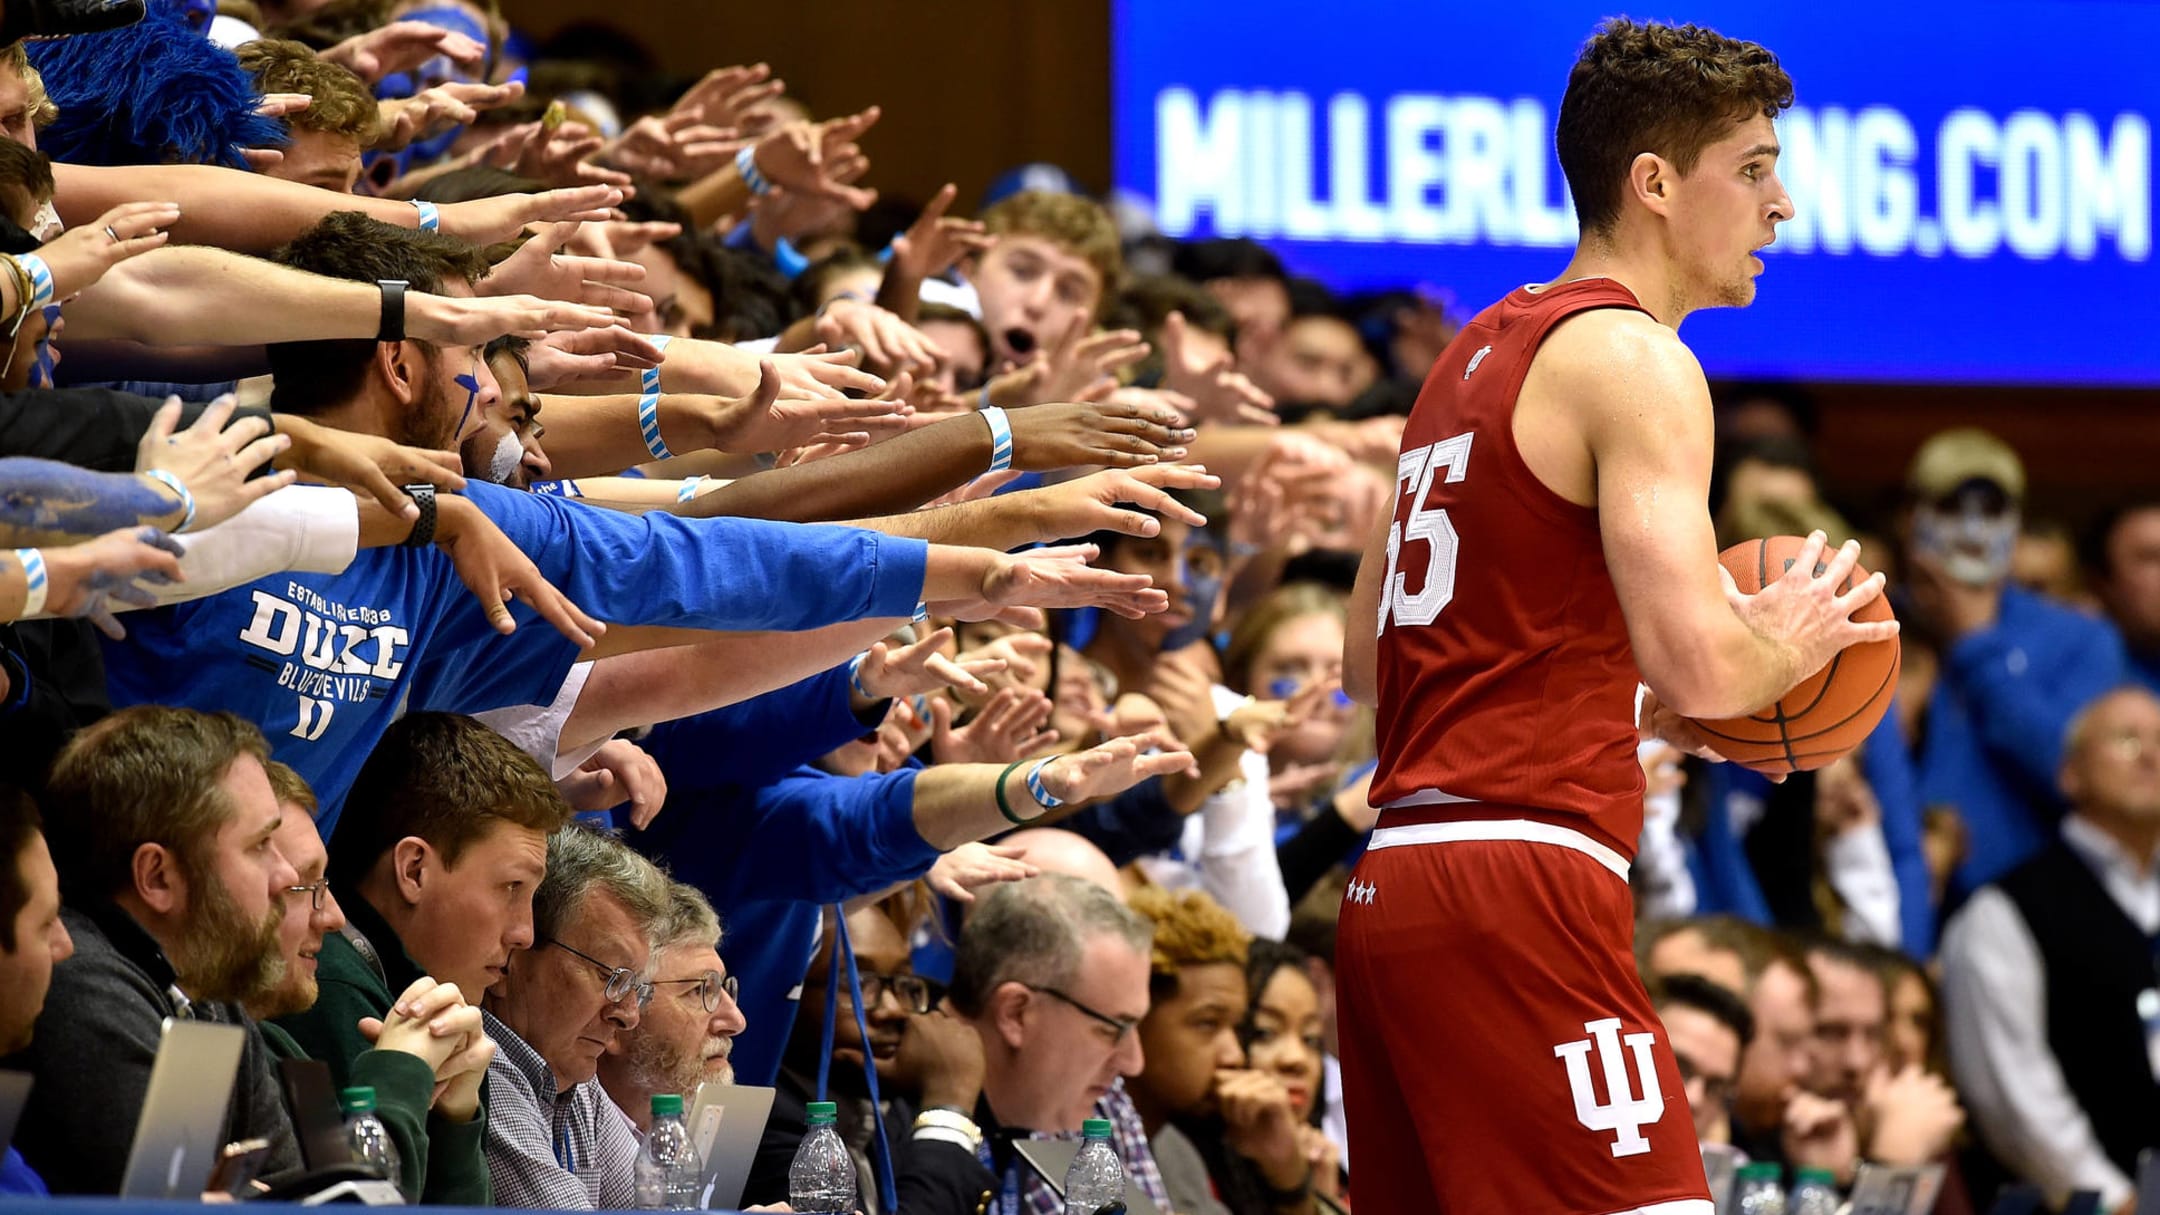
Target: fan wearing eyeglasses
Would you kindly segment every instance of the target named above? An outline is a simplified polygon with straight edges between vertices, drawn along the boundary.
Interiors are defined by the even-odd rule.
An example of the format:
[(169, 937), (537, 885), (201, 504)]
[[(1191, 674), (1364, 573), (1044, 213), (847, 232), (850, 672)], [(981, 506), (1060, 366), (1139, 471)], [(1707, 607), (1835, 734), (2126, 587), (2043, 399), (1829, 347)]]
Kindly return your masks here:
[(635, 1132), (597, 1080), (597, 1064), (617, 1035), (637, 1028), (655, 990), (648, 980), (649, 942), (670, 914), (669, 882), (656, 866), (608, 835), (572, 825), (549, 840), (546, 875), (534, 897), (535, 945), (512, 954), (507, 974), (485, 997), (485, 1024), (499, 1051), (490, 1069), (486, 1155), (496, 1205), (535, 1208), (634, 1208)]
[[(353, 1028), (374, 1041), (334, 1073), (341, 1079), (376, 1090), (378, 1112), (398, 1150), (402, 1174), (396, 1179), (408, 1200), (444, 1204), (486, 1204), (490, 1198), (482, 1152), (481, 1085), (496, 1049), (483, 1032), (479, 1006), (467, 1002), (457, 985), (421, 976), (408, 985), (386, 1017), (358, 1020)], [(327, 939), (346, 928), (345, 915), (327, 880), (328, 854), (312, 820), (317, 802), (305, 781), (286, 765), (271, 760), (264, 769), (284, 815), (271, 840), (294, 867), (300, 883), (287, 889), (279, 945), (287, 966), (277, 989), (245, 1004), (272, 1053), (284, 1059), (313, 1057), (295, 1037), (269, 1018), (305, 1014), (319, 1002), (318, 959)]]
[[(974, 1117), (983, 1083), (982, 1049), (973, 1028), (939, 1007), (943, 987), (913, 973), (901, 902), (889, 900), (854, 909), (846, 918), (869, 1035), (867, 1046), (855, 1020), (855, 1000), (844, 971), (837, 976), (837, 1004), (827, 1090), (823, 1097), (839, 1106), (837, 1126), (854, 1159), (864, 1210), (874, 1215), (939, 1215), (976, 1211), (995, 1186), (995, 1178), (976, 1158)], [(828, 947), (810, 969), (777, 1080), (777, 1098), (745, 1190), (745, 1201), (786, 1199), (789, 1167), (806, 1130), (806, 1104), (816, 1098), (825, 1011), (832, 978)], [(879, 1193), (872, 1145), (875, 1129), (865, 1062), (876, 1068), (884, 1126), (892, 1155), (895, 1195)], [(835, 939), (830, 910), (823, 922), (823, 940)]]
[(635, 1028), (618, 1033), (599, 1061), (599, 1081), (619, 1108), (642, 1129), (649, 1127), (652, 1096), (664, 1094), (684, 1095), (686, 1110), (697, 1087), (706, 1080), (728, 1084), (734, 1079), (729, 1057), (733, 1037), (745, 1028), (745, 1018), (735, 999), (737, 986), (716, 949), (722, 930), (717, 914), (703, 894), (685, 883), (670, 882), (669, 914), (654, 938), (652, 997)]
[(979, 898), (961, 931), (950, 998), (953, 1008), (978, 1033), (984, 1052), (984, 1096), (974, 1119), (985, 1137), (982, 1149), (993, 1171), (1019, 1185), (1025, 1211), (1049, 1215), (1064, 1210), (1051, 1188), (1016, 1160), (1010, 1141), (1034, 1133), (1071, 1136), (1089, 1116), (1112, 1122), (1112, 1144), (1132, 1184), (1164, 1210), (1172, 1209), (1138, 1113), (1125, 1090), (1124, 1079), (1141, 1074), (1146, 1060), (1137, 1029), (1148, 1010), (1152, 925), (1095, 882), (1053, 873), (995, 888)]

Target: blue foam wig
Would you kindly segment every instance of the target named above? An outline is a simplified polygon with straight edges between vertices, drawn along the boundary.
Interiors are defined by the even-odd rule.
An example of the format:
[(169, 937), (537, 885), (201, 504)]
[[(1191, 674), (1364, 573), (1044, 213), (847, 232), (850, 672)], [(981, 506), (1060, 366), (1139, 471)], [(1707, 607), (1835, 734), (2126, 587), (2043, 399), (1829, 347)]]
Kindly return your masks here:
[(281, 146), (287, 141), (283, 122), (255, 114), (262, 97), (231, 52), (210, 42), (174, 11), (154, 8), (141, 23), (106, 33), (27, 43), (27, 50), (60, 114), (57, 120), (39, 133), (39, 147), (57, 161), (104, 166), (173, 163), (211, 164), (247, 170), (241, 148)]

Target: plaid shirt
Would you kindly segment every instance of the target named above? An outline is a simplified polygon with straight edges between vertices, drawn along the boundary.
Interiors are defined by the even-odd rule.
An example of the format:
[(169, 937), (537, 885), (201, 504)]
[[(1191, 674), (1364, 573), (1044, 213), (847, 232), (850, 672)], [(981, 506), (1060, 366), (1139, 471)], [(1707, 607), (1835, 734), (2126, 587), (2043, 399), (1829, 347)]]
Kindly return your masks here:
[(639, 1146), (632, 1125), (607, 1096), (595, 1077), (559, 1094), (555, 1076), (544, 1059), (492, 1013), (483, 1010), (484, 1030), (498, 1048), (489, 1068), (486, 1158), (495, 1204), (506, 1207), (554, 1209), (635, 1208), (634, 1163)]
[[(1095, 1114), (1112, 1122), (1111, 1146), (1123, 1164), (1129, 1184), (1146, 1194), (1160, 1211), (1171, 1211), (1170, 1199), (1153, 1156), (1142, 1122), (1120, 1078), (1106, 1095), (1096, 1103)], [(1015, 1155), (1010, 1173), (1000, 1181), (1017, 1178), (1020, 1192), (1016, 1215), (1065, 1215), (1065, 1206), (1051, 1186)], [(994, 1174), (998, 1173), (987, 1136), (977, 1156)], [(989, 1215), (1006, 1215), (1001, 1192), (993, 1195)], [(1030, 1138), (1078, 1139), (1078, 1132), (1063, 1132), (1052, 1135), (1032, 1134)]]

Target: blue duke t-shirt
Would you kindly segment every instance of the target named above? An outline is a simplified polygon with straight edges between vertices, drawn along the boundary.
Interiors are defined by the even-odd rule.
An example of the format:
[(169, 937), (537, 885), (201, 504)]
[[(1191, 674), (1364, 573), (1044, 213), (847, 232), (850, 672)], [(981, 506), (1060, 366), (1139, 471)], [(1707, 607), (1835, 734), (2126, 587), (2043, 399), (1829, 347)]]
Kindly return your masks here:
[[(372, 748), (402, 705), (468, 713), (552, 699), (577, 654), (574, 647), (522, 602), (512, 605), (518, 629), (510, 638), (495, 633), (448, 558), (435, 548), (363, 549), (343, 575), (275, 575), (204, 599), (129, 615), (127, 640), (105, 645), (109, 691), (115, 705), (154, 703), (235, 712), (261, 726), (274, 755), (308, 780), (321, 802), (318, 826), (328, 836), (345, 794)], [(472, 482), (466, 493), (556, 586), (593, 616), (609, 622), (733, 630), (803, 630), (855, 619), (910, 615), (921, 592), (928, 545), (856, 529), (726, 518), (691, 520), (658, 513), (634, 516)]]

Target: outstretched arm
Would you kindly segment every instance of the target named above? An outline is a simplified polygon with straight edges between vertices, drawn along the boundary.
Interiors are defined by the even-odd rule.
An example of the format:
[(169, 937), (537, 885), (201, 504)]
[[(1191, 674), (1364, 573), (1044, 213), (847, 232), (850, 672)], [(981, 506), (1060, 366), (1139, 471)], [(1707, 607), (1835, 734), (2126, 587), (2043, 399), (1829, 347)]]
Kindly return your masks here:
[[(295, 238), (332, 212), (356, 210), (381, 221), (408, 229), (420, 226), (420, 210), (407, 202), (350, 195), (216, 166), (188, 165), (96, 166), (54, 163), (55, 207), (71, 227), (89, 223), (111, 208), (140, 199), (163, 199), (179, 205), (181, 217), (168, 228), (175, 243), (215, 245), (244, 252), (267, 252)], [(507, 239), (529, 222), (606, 218), (606, 211), (621, 201), (620, 190), (600, 186), (479, 200), (440, 207), (441, 229), (481, 245)]]

